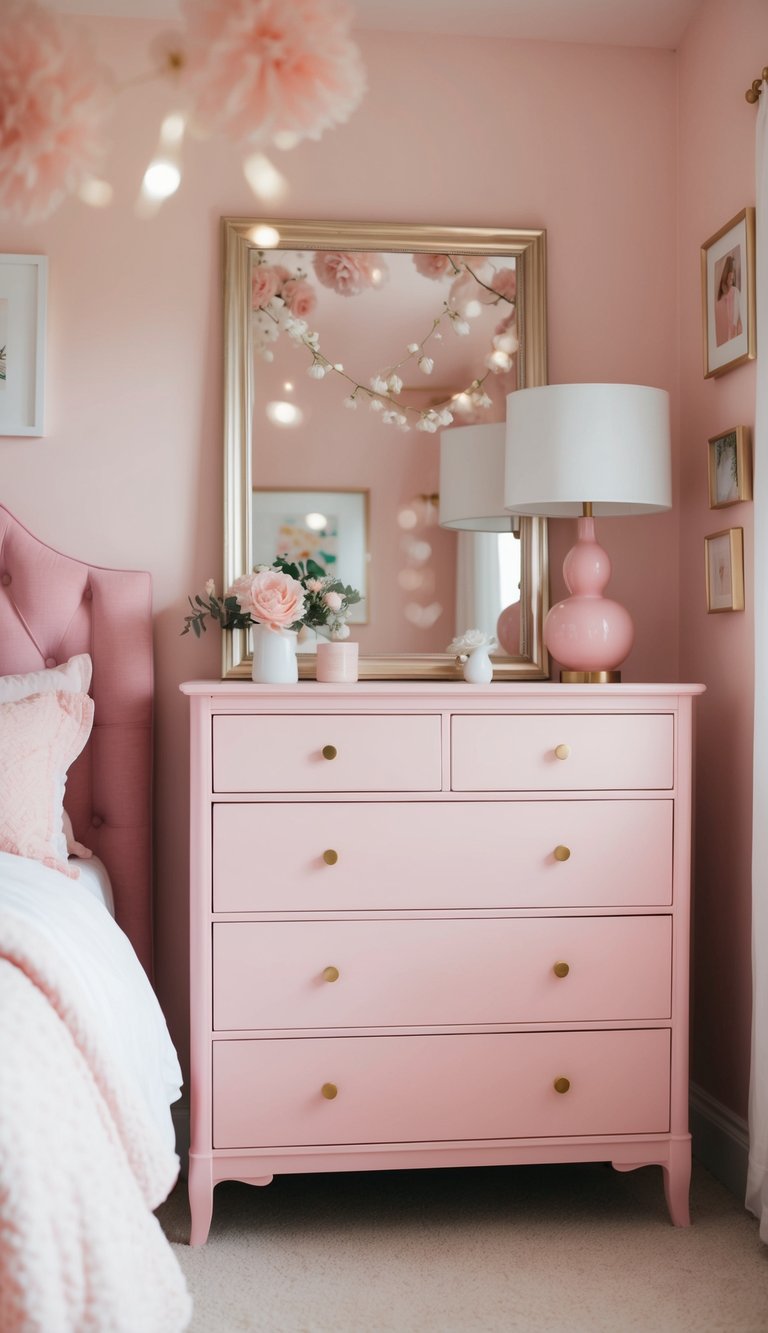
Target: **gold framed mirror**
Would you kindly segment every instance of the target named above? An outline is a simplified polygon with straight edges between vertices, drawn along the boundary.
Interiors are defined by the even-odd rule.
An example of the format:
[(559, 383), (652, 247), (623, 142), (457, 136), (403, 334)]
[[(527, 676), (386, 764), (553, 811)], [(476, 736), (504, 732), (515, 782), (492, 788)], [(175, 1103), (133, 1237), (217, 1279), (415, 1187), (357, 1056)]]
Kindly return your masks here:
[[(466, 569), (492, 570), (504, 645), (494, 657), (494, 679), (543, 679), (549, 674), (541, 627), (548, 607), (548, 561), (546, 519), (522, 518), (515, 537), (442, 530), (437, 524), (440, 433), (452, 425), (503, 421), (505, 392), (547, 383), (546, 236), (541, 230), (227, 218), (222, 219), (224, 318), (224, 588), (265, 558), (254, 548), (254, 531), (263, 521), (266, 494), (295, 495), (315, 511), (334, 506), (334, 513), (278, 513), (274, 538), (298, 557), (297, 541), (314, 555), (312, 523), (324, 519), (321, 558), (333, 561), (354, 537), (345, 505), (327, 498), (345, 493), (366, 493), (365, 603), (351, 631), (360, 642), (360, 679), (461, 679), (461, 669), (443, 646), (470, 626), (458, 586), (466, 586)], [(223, 678), (248, 677), (251, 667), (248, 631), (223, 634)], [(511, 329), (514, 339), (501, 369), (491, 363), (500, 336)], [(314, 677), (312, 644), (299, 654), (300, 676)]]

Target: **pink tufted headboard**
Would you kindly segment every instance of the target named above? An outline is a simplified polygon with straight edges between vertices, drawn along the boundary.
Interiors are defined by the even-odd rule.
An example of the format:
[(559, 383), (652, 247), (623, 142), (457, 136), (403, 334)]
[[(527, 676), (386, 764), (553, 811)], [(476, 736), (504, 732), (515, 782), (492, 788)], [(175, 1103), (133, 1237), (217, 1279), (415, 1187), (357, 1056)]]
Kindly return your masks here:
[(147, 572), (119, 571), (89, 565), (63, 555), (40, 542), (0, 504), (0, 675), (30, 671), (64, 662), (77, 653), (89, 652), (93, 662), (94, 727), (90, 740), (69, 773), (65, 804), (73, 822), (75, 836), (100, 856), (108, 868), (114, 892), (117, 918), (150, 977), (152, 973), (152, 854), (151, 847), (153, 663), (152, 652), (151, 579)]

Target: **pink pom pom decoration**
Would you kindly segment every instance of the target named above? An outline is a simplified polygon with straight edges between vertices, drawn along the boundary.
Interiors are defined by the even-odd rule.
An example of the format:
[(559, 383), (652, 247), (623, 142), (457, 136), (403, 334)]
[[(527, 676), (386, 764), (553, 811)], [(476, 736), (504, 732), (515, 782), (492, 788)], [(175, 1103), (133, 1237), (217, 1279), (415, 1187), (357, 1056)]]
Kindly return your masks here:
[(0, 37), (0, 214), (25, 224), (44, 220), (97, 170), (103, 153), (102, 123), (107, 107), (107, 78), (70, 21), (61, 20), (28, 0), (5, 0)]
[(188, 60), (185, 78), (192, 101), (194, 120), (204, 132), (226, 134), (235, 141), (263, 141), (286, 132), (300, 139), (318, 139), (325, 129), (346, 121), (358, 105), (365, 90), (365, 77), (359, 50), (348, 35), (352, 12), (344, 0), (184, 0), (183, 10), (187, 20), (186, 44)]

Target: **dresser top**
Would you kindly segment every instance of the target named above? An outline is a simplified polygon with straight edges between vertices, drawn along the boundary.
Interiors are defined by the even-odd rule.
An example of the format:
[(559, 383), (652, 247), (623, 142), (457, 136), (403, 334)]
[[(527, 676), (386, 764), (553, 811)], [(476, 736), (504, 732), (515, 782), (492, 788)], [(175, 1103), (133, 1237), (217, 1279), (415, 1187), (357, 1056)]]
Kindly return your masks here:
[(192, 697), (205, 696), (225, 700), (271, 705), (290, 702), (291, 706), (313, 705), (334, 700), (348, 704), (358, 700), (362, 706), (378, 703), (394, 703), (405, 699), (428, 706), (460, 709), (466, 706), (511, 703), (527, 705), (535, 701), (538, 707), (559, 707), (571, 700), (585, 706), (596, 702), (616, 708), (644, 700), (658, 707), (663, 699), (671, 703), (674, 699), (704, 693), (706, 686), (695, 683), (627, 683), (606, 685), (566, 684), (551, 682), (500, 682), (487, 685), (471, 685), (461, 681), (362, 681), (351, 684), (329, 684), (306, 681), (284, 685), (255, 684), (249, 680), (203, 680), (184, 681), (179, 688), (185, 694)]

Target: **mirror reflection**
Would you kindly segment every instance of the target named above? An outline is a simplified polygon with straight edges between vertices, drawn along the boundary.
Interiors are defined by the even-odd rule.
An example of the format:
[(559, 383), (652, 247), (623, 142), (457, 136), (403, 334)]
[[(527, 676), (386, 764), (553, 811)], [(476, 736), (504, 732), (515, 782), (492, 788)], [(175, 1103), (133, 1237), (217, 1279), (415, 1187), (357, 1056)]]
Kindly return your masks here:
[[(543, 255), (530, 252), (544, 243), (540, 233), (489, 233), (453, 228), (429, 238), (426, 229), (361, 228), (352, 224), (276, 223), (278, 247), (258, 246), (255, 225), (225, 219), (227, 320), (228, 568), (240, 543), (248, 568), (285, 553), (300, 560), (310, 557), (365, 594), (350, 623), (371, 675), (455, 674), (452, 660), (439, 661), (454, 635), (474, 626), (500, 637), (499, 655), (513, 673), (544, 674), (539, 626), (546, 559), (542, 521), (509, 522), (507, 532), (459, 531), (439, 525), (440, 437), (459, 427), (504, 422), (505, 396), (521, 384), (544, 381)], [(249, 512), (236, 492), (248, 480)], [(247, 359), (246, 375), (236, 372), (238, 353)], [(303, 652), (313, 652), (312, 635), (304, 635)], [(244, 330), (233, 333), (238, 311)]]

